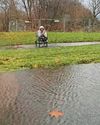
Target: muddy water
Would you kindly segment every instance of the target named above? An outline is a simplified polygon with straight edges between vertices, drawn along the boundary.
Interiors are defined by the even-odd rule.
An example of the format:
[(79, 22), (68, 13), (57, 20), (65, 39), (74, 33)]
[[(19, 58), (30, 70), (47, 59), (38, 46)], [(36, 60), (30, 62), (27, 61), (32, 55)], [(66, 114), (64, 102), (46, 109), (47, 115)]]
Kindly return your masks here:
[[(79, 65), (62, 67), (58, 69), (52, 70), (45, 69), (21, 71), (9, 73), (0, 73), (0, 125), (100, 125), (100, 64), (90, 64), (86, 65)], [(54, 118), (51, 117), (47, 114), (54, 109), (58, 109), (60, 111), (64, 112), (64, 115), (62, 117)]]

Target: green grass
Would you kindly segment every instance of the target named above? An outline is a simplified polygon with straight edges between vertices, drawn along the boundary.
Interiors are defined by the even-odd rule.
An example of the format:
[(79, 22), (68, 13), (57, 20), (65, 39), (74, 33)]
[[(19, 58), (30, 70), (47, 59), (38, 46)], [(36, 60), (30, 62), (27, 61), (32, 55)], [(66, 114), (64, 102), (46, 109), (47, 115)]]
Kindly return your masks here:
[[(58, 43), (71, 42), (78, 42), (93, 41), (100, 41), (100, 33), (94, 33), (96, 32), (92, 33), (78, 32), (70, 32), (66, 33), (60, 32), (50, 32), (48, 33), (49, 43), (56, 43), (60, 42)], [(12, 45), (21, 44), (34, 44), (34, 43), (36, 39), (36, 36), (35, 38), (36, 34), (33, 32), (9, 32), (11, 33), (7, 32), (0, 32), (0, 46)]]
[(0, 46), (12, 45), (21, 44), (33, 44), (35, 40), (35, 33), (29, 32), (0, 32)]
[(81, 64), (86, 63), (84, 64), (91, 63), (100, 63), (100, 45), (90, 45), (88, 46), (83, 46), (71, 47), (67, 47), (49, 48), (41, 48), (31, 49), (13, 50), (0, 50), (0, 71), (9, 71), (23, 69), (27, 69), (38, 68), (42, 67), (47, 68), (56, 67), (65, 65), (76, 64)]

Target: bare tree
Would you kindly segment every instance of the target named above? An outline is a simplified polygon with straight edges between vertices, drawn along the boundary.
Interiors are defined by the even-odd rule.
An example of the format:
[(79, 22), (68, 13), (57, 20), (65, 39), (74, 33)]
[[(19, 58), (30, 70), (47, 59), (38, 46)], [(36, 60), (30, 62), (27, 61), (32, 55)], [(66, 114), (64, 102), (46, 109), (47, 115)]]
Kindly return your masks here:
[(93, 14), (93, 17), (96, 18), (100, 13), (100, 0), (90, 0), (89, 5), (91, 10)]
[(93, 16), (92, 21), (92, 25), (94, 28), (95, 23), (97, 19), (97, 17), (100, 13), (100, 0), (89, 0), (89, 5), (93, 15), (92, 18)]
[(2, 23), (4, 31), (8, 31), (9, 27), (9, 22), (11, 19), (15, 19), (17, 15), (17, 10), (15, 0), (0, 0), (0, 9), (3, 15), (2, 18)]
[[(5, 31), (9, 31), (8, 30), (9, 21), (18, 19), (23, 20), (28, 20), (32, 23), (26, 25), (30, 25), (31, 27), (29, 28), (36, 28), (38, 26), (39, 22), (34, 20), (37, 19), (44, 19), (48, 20), (49, 19), (53, 19), (50, 21), (41, 21), (43, 25), (46, 24), (46, 25), (51, 27), (52, 29), (51, 25), (53, 26), (55, 25), (54, 20), (55, 19), (59, 19), (59, 20), (63, 19), (64, 15), (66, 17), (65, 15), (68, 15), (67, 18), (69, 17), (72, 20), (69, 22), (71, 26), (71, 21), (73, 20), (72, 24), (76, 18), (76, 20), (80, 20), (87, 16), (86, 10), (87, 12), (86, 8), (85, 8), (80, 4), (80, 0), (0, 0), (0, 14), (2, 18), (0, 18), (0, 22), (2, 22), (3, 26)], [(99, 9), (100, 4), (100, 0), (90, 0), (91, 2), (91, 9), (93, 13), (93, 16), (95, 19), (100, 12)], [(93, 6), (93, 1), (97, 1), (96, 5), (95, 5), (96, 7)], [(84, 11), (85, 15), (83, 16), (82, 12), (83, 13)], [(64, 25), (62, 24), (62, 22), (60, 26)], [(94, 9), (95, 8), (97, 9)], [(73, 27), (73, 24), (72, 25)]]
[(2, 22), (3, 24), (3, 29), (6, 31), (8, 31), (9, 19), (9, 15), (8, 11), (9, 7), (9, 1), (5, 0), (1, 0), (0, 3), (0, 7), (3, 14), (4, 14)]

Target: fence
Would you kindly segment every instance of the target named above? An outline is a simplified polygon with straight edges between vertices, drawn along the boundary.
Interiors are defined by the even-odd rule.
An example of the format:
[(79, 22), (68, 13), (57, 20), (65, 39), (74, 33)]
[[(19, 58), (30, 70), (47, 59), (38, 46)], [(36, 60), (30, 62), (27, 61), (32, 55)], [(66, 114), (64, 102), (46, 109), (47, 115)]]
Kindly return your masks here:
[(47, 29), (45, 30), (52, 31), (66, 32), (81, 31), (89, 32), (94, 31), (100, 31), (100, 21), (96, 21), (94, 25), (92, 24), (92, 20), (90, 19), (76, 19), (64, 18), (62, 19), (33, 19), (32, 21), (18, 20), (13, 20), (9, 22), (9, 31), (36, 31), (40, 25), (42, 25)]

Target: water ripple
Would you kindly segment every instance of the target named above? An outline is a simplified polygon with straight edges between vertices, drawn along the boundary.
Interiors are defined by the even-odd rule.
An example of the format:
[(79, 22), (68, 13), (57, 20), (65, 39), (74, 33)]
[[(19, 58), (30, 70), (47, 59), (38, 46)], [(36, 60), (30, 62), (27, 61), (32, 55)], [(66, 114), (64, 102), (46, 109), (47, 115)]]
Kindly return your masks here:
[[(100, 64), (89, 64), (85, 65), (75, 65), (71, 66), (61, 67), (58, 69), (38, 69), (8, 73), (0, 73), (0, 125), (99, 125), (100, 123)], [(64, 112), (64, 116), (56, 119), (49, 116), (48, 113), (55, 109), (57, 109), (63, 112)]]

